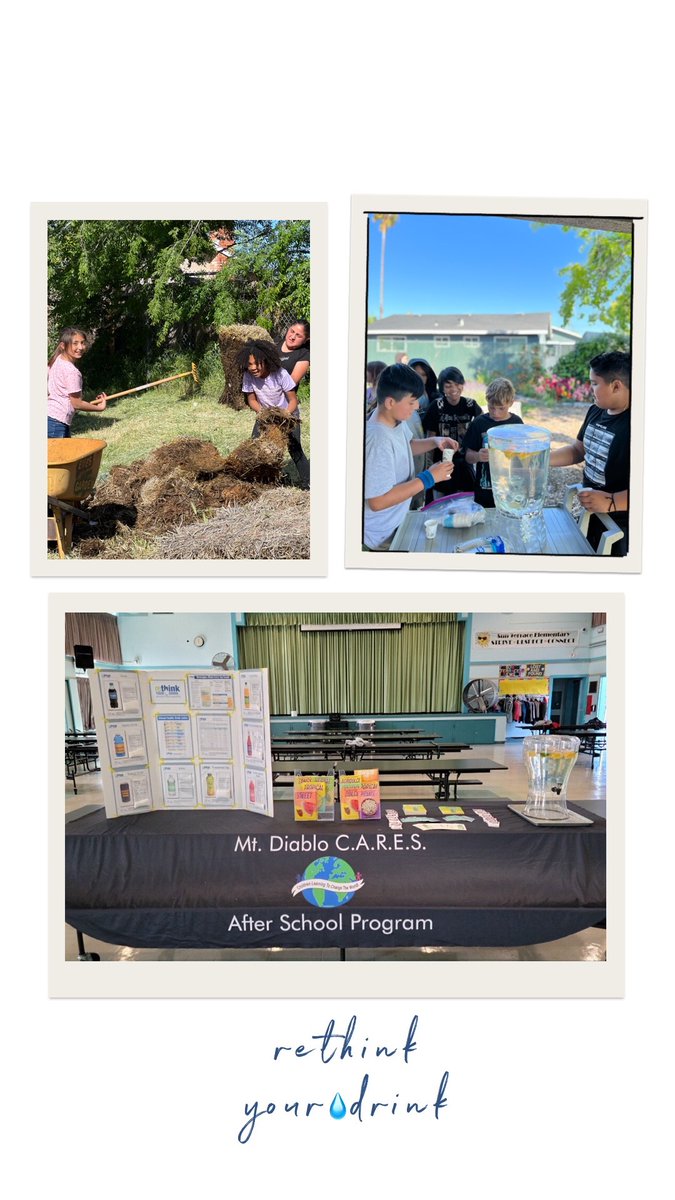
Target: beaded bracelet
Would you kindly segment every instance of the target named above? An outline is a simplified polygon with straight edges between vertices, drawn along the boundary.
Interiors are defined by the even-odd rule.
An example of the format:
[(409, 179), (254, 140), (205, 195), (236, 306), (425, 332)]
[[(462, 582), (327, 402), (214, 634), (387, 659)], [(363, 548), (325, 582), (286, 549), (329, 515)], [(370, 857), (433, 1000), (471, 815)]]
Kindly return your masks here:
[(418, 479), (423, 483), (424, 490), (432, 489), (435, 485), (435, 480), (431, 470), (425, 469), (419, 473), (416, 477)]

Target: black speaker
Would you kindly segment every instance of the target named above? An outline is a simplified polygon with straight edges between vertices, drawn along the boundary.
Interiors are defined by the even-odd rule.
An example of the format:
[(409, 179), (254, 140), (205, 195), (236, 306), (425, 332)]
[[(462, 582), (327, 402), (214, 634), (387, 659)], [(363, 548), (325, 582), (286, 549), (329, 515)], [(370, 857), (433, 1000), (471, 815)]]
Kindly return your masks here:
[(92, 647), (84, 645), (74, 645), (75, 666), (79, 669), (94, 669), (94, 656)]

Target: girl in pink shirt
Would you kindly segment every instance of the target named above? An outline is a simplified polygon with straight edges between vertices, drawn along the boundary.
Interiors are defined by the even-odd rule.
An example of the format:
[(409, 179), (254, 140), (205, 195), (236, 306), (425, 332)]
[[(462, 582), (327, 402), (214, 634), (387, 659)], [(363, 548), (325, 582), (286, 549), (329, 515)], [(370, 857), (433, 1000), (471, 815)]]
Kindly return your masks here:
[(70, 437), (70, 428), (75, 411), (79, 410), (101, 412), (106, 408), (106, 393), (100, 393), (94, 402), (87, 402), (82, 397), (82, 375), (77, 365), (87, 350), (87, 336), (80, 328), (68, 327), (61, 332), (57, 348), (48, 360), (48, 438), (61, 438)]

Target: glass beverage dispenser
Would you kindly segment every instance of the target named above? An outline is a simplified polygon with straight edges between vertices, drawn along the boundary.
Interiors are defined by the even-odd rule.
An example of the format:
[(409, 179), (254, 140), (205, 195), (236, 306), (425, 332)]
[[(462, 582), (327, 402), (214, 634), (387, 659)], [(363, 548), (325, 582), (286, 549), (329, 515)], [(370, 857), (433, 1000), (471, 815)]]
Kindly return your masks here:
[(523, 815), (549, 820), (565, 820), (569, 815), (566, 798), (569, 777), (578, 756), (580, 741), (576, 736), (548, 735), (527, 737), (523, 742), (523, 751), (528, 780), (528, 793)]
[(495, 506), (505, 518), (502, 531), (509, 553), (543, 553), (546, 549), (546, 536), (543, 515), (548, 479), (551, 437), (547, 430), (525, 425), (507, 425), (493, 427), (487, 433), (490, 473)]

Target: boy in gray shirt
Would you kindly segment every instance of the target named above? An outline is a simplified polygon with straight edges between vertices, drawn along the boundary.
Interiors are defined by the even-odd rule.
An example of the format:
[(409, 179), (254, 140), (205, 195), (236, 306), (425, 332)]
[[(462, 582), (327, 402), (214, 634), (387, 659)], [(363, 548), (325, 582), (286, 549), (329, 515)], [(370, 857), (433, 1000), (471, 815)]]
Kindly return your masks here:
[(425, 389), (421, 378), (413, 369), (401, 362), (383, 369), (377, 383), (377, 407), (366, 424), (364, 486), (364, 545), (371, 550), (386, 550), (409, 508), (413, 496), (449, 479), (453, 471), (453, 463), (441, 461), (415, 475), (413, 457), (435, 449), (458, 449), (458, 443), (449, 437), (414, 438), (406, 422), (419, 406), (419, 398)]

